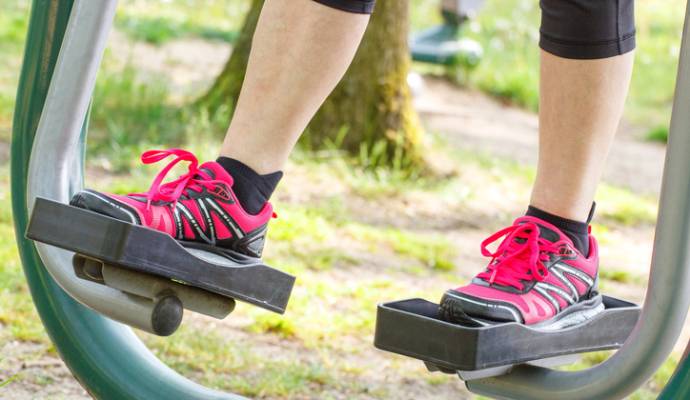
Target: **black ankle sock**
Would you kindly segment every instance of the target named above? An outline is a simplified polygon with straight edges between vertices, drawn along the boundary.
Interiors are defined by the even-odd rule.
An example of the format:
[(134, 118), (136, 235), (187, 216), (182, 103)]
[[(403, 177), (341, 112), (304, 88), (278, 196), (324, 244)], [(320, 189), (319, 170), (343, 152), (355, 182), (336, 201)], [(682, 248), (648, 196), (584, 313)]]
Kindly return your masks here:
[(248, 213), (253, 214), (259, 213), (272, 194), (283, 175), (282, 171), (273, 172), (269, 174), (261, 175), (256, 172), (250, 167), (239, 161), (228, 157), (220, 157), (215, 161), (220, 165), (233, 177), (234, 183), (232, 188), (240, 204)]
[(576, 248), (585, 256), (589, 256), (589, 241), (588, 226), (593, 216), (595, 205), (593, 204), (586, 222), (581, 222), (568, 219), (552, 214), (537, 208), (530, 205), (525, 215), (541, 219), (555, 226), (571, 239)]

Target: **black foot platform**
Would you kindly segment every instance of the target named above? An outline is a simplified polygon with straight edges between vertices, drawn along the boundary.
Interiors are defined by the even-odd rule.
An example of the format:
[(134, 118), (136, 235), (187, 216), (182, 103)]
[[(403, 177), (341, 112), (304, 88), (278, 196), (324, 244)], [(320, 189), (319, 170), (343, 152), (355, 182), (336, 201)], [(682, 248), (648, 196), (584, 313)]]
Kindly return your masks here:
[(424, 361), (430, 371), (439, 371), (458, 374), (463, 381), (505, 374), (515, 365), (528, 363), (543, 366), (553, 366), (571, 363), (576, 360), (569, 356), (587, 352), (620, 348), (634, 327), (640, 314), (639, 306), (603, 295), (605, 310), (591, 319), (573, 327), (555, 331), (539, 330), (519, 323), (503, 323), (482, 327), (468, 327), (442, 321), (439, 316), (439, 305), (422, 299), (412, 299), (380, 304), (378, 308), (374, 346), (380, 349), (415, 358)]
[(248, 257), (235, 252), (222, 255), (186, 248), (167, 234), (118, 220), (86, 210), (37, 197), (26, 235), (28, 238), (75, 252), (75, 272), (79, 277), (110, 285), (109, 279), (125, 286), (131, 285), (133, 289), (129, 291), (127, 287), (116, 288), (136, 294), (146, 290), (142, 282), (127, 276), (126, 272), (135, 272), (162, 278), (174, 284), (195, 288), (228, 298), (247, 302), (274, 312), (284, 313), (296, 278), (266, 265), (259, 259)]

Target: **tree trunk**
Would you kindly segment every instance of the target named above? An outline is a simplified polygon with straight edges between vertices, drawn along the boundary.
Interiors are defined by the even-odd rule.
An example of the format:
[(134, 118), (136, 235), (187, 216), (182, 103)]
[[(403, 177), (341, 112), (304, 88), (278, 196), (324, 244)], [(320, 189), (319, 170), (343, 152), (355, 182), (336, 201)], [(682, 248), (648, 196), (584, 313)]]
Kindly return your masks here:
[[(370, 167), (389, 166), (406, 169), (419, 164), (421, 158), (419, 152), (421, 129), (411, 99), (411, 95), (407, 83), (407, 76), (411, 62), (408, 48), (409, 2), (398, 0), (378, 0), (375, 11), (353, 62), (343, 79), (323, 105), (309, 125), (302, 140), (311, 148), (337, 147), (357, 156), (360, 162)], [(214, 112), (222, 105), (227, 105), (231, 111), (236, 102), (244, 76), (252, 37), (264, 0), (254, 0), (232, 54), (222, 72), (206, 95), (199, 100), (199, 104)]]
[(304, 140), (317, 147), (330, 143), (360, 157), (360, 161), (368, 166), (385, 165), (399, 167), (407, 167), (420, 163), (419, 149), (421, 130), (407, 83), (407, 77), (411, 63), (408, 45), (409, 15), (409, 2), (397, 0), (379, 0), (363, 40), (352, 64), (343, 79), (326, 101), (308, 127)]
[(222, 71), (218, 76), (208, 92), (201, 97), (197, 102), (198, 105), (206, 109), (212, 114), (216, 112), (221, 106), (227, 106), (228, 110), (234, 109), (245, 76), (245, 72), (248, 61), (253, 35), (265, 0), (253, 0), (250, 9), (245, 18), (245, 21), (238, 37), (233, 45), (232, 52)]

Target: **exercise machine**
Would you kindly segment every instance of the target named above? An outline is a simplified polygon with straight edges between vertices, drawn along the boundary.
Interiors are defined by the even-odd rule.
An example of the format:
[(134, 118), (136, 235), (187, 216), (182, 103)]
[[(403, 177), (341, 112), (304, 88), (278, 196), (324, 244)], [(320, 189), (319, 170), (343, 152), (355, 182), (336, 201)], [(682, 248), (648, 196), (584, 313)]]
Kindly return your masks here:
[[(47, 332), (63, 360), (86, 390), (97, 399), (237, 399), (241, 397), (205, 388), (174, 372), (153, 355), (127, 325), (153, 328), (151, 323), (156, 303), (153, 299), (119, 290), (115, 281), (107, 282), (106, 264), (124, 262), (120, 259), (100, 259), (83, 254), (86, 260), (74, 262), (72, 252), (25, 238), (32, 209), (56, 202), (63, 205), (82, 186), (84, 145), (90, 100), (98, 68), (115, 12), (117, 0), (34, 0), (16, 105), (11, 152), (11, 182), (13, 211), (17, 242), (31, 295)], [(507, 399), (621, 399), (646, 381), (669, 355), (681, 331), (690, 303), (690, 159), (690, 44), (689, 15), (686, 11), (677, 82), (648, 292), (643, 309), (629, 335), (620, 331), (608, 339), (598, 338), (597, 346), (618, 347), (621, 336), (628, 336), (617, 352), (602, 364), (583, 371), (569, 372), (546, 368), (550, 363), (513, 356), (516, 365), (482, 363), (473, 358), (469, 364), (461, 364), (461, 358), (433, 359), (428, 363), (431, 369), (452, 371), (476, 368), (483, 373), (474, 376), (464, 375), (469, 390), (486, 396)], [(685, 356), (659, 398), (664, 399), (690, 399), (690, 359)], [(404, 308), (410, 305), (393, 302), (381, 305), (397, 319), (404, 311), (426, 325), (425, 314)], [(634, 307), (608, 299), (609, 313), (632, 315)], [(463, 327), (453, 327), (447, 335), (458, 338)], [(88, 277), (84, 280), (75, 274), (75, 266)], [(121, 265), (115, 265), (115, 271), (129, 271)], [(498, 372), (485, 371), (495, 367), (506, 369)], [(427, 344), (444, 346), (441, 340)], [(543, 335), (525, 330), (524, 335)], [(482, 339), (479, 334), (473, 339), (480, 343)]]
[(467, 23), (476, 14), (483, 4), (485, 0), (443, 0), (441, 8), (442, 23), (417, 33), (412, 38), (410, 42), (411, 55), (414, 61), (442, 65), (450, 70), (469, 71), (478, 65), (483, 55), (482, 46), (474, 40), (462, 37), (461, 33), (463, 25)]

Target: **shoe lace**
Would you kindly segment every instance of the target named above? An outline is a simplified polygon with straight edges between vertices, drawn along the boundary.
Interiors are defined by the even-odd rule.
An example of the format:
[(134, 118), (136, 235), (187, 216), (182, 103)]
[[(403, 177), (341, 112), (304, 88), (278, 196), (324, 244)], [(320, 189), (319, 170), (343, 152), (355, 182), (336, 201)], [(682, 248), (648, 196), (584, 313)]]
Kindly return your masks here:
[[(524, 290), (524, 281), (542, 281), (550, 274), (544, 262), (550, 260), (550, 253), (558, 253), (559, 247), (567, 243), (564, 239), (556, 242), (552, 242), (540, 237), (540, 227), (531, 221), (510, 226), (491, 235), (481, 243), (481, 251), (483, 256), (492, 258), (486, 270), (476, 276), (492, 284), (496, 283), (514, 287), (520, 290)], [(494, 252), (489, 251), (488, 246), (502, 238), (505, 238)]]
[[(188, 151), (180, 149), (169, 149), (165, 150), (151, 150), (144, 152), (141, 156), (142, 163), (147, 164), (152, 164), (161, 161), (170, 156), (176, 157), (166, 165), (157, 175), (146, 193), (133, 194), (136, 195), (145, 196), (147, 200), (147, 211), (153, 201), (159, 201), (172, 202), (174, 207), (176, 207), (177, 201), (183, 194), (187, 194), (189, 190), (197, 192), (201, 192), (205, 188), (212, 190), (218, 183), (224, 183), (223, 181), (213, 179), (203, 170), (198, 168), (199, 164), (198, 160), (194, 154)], [(189, 162), (188, 172), (171, 181), (166, 183), (162, 183), (169, 172), (177, 164), (183, 161)]]

